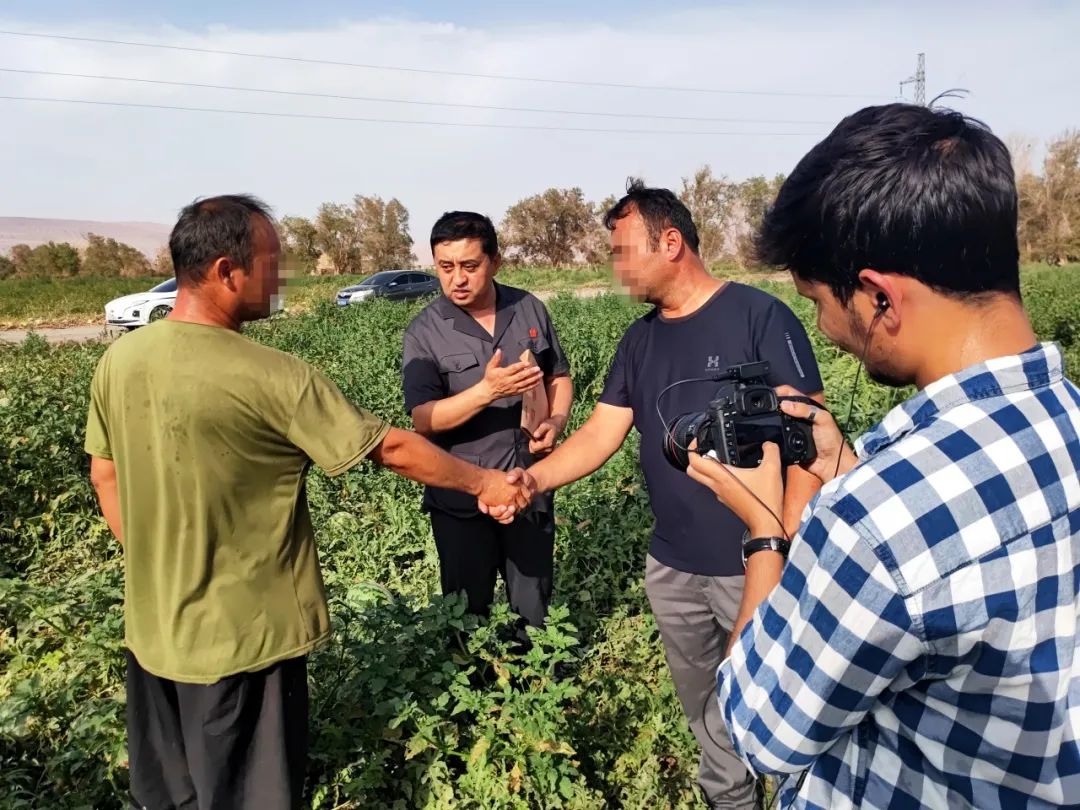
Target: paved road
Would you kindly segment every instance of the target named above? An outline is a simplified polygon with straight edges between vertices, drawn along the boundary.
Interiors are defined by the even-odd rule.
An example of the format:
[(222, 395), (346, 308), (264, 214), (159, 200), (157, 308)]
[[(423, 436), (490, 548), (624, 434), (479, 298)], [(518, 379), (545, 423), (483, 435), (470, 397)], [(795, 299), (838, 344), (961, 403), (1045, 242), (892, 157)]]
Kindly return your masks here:
[(31, 331), (51, 343), (76, 342), (84, 342), (93, 340), (112, 339), (120, 334), (119, 330), (107, 328), (99, 324), (91, 324), (71, 327), (51, 328), (43, 328), (31, 330), (20, 329), (12, 330), (0, 330), (0, 343), (21, 343)]
[[(0, 343), (21, 343), (31, 331), (40, 336), (50, 343), (81, 342), (96, 340), (111, 340), (120, 335), (123, 331), (98, 324), (89, 324), (76, 326), (52, 328), (0, 330)], [(608, 291), (608, 288), (583, 288), (574, 291), (577, 297), (593, 297)], [(543, 300), (553, 297), (555, 293), (540, 291), (536, 295)]]

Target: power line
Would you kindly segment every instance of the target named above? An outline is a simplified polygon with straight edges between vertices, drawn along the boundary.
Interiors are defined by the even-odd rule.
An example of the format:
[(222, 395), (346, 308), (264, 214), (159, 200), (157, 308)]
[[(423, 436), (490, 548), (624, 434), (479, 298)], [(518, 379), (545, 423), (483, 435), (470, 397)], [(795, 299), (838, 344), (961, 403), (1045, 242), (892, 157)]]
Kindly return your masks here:
[(462, 122), (434, 121), (326, 115), (318, 114), (212, 108), (96, 100), (4, 95), (0, 95), (0, 100), (38, 102), (191, 112), (302, 119), (390, 124), (468, 128), (490, 128), (495, 129), (620, 134), (695, 136), (746, 136), (759, 137), (780, 136), (815, 137), (818, 133), (794, 132), (752, 132), (648, 129), (624, 129)]
[(88, 74), (0, 67), (0, 73), (7, 73), (136, 83), (154, 85), (257, 93), (287, 96), (356, 101), (493, 111), (520, 112), (615, 118), (631, 118), (693, 122), (805, 125), (829, 125), (831, 121), (737, 118), (661, 115), (643, 113), (627, 113), (488, 105), (349, 95), (248, 87), (106, 75)]
[(883, 97), (875, 94), (861, 94), (748, 90), (632, 84), (479, 73), (360, 63), (235, 51), (187, 46), (43, 33), (0, 30), (0, 35), (49, 39), (168, 50), (290, 62), (371, 70), (482, 79), (621, 89), (727, 95), (854, 99), (879, 99)]

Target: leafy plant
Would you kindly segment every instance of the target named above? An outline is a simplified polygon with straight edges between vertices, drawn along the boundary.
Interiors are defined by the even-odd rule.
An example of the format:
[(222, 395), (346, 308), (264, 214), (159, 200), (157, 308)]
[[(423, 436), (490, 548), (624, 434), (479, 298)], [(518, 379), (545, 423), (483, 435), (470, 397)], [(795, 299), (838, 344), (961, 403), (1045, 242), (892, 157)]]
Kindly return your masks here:
[[(307, 485), (335, 628), (332, 641), (310, 657), (312, 743), (307, 795), (315, 808), (700, 808), (695, 786), (697, 750), (673, 690), (641, 580), (652, 520), (631, 439), (600, 472), (557, 493), (556, 601), (547, 627), (532, 634), (533, 647), (523, 652), (509, 642), (512, 617), (501, 600), (487, 622), (466, 616), (460, 599), (437, 596), (437, 561), (418, 487), (367, 463), (337, 479), (312, 471)], [(125, 754), (121, 551), (97, 512), (82, 446), (89, 382), (104, 345), (52, 346), (33, 338), (18, 346), (0, 348), (0, 807), (121, 808), (127, 779)], [(304, 357), (331, 375), (351, 398), (400, 425), (407, 425), (400, 386), (400, 333), (422, 305), (381, 302), (340, 310), (313, 297), (306, 313), (279, 317), (247, 329), (253, 338)], [(598, 396), (617, 343), (629, 323), (647, 309), (610, 295), (587, 300), (561, 294), (548, 305), (572, 364), (577, 395), (570, 427), (581, 425)], [(1024, 295), (1039, 337), (1061, 341), (1073, 377), (1080, 368), (1080, 273), (1049, 270), (1024, 274)], [(813, 325), (813, 307), (795, 296), (789, 284), (760, 282), (788, 302), (806, 323), (825, 379), (828, 405), (844, 419), (856, 361), (827, 343)], [(908, 394), (862, 381), (855, 394), (850, 433), (862, 432)]]

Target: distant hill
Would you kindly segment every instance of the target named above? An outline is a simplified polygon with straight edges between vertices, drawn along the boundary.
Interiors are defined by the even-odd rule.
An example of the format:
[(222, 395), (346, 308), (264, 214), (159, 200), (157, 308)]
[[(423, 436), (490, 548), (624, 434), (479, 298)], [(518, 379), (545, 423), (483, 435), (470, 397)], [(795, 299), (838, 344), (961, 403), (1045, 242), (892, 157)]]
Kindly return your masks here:
[(110, 222), (12, 217), (0, 217), (0, 253), (6, 254), (12, 246), (19, 244), (34, 246), (49, 242), (67, 242), (80, 247), (86, 244), (86, 234), (93, 233), (129, 244), (139, 250), (152, 260), (159, 249), (167, 244), (171, 226), (144, 222)]

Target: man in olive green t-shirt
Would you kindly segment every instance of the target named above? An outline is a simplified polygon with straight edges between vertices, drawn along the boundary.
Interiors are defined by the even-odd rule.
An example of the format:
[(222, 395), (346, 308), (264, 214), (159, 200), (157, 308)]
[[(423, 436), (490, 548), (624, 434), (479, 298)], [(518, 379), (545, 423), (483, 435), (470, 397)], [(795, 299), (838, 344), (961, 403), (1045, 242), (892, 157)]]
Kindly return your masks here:
[(416, 481), (470, 492), (508, 521), (528, 497), (498, 472), (484, 470), (448, 455), (412, 432), (398, 430), (349, 402), (334, 383), (301, 359), (250, 341), (238, 332), (241, 322), (267, 316), (278, 287), (279, 242), (268, 211), (253, 197), (229, 196), (202, 200), (185, 208), (169, 239), (178, 285), (177, 304), (169, 317), (116, 341), (105, 353), (93, 378), (85, 448), (91, 456), (91, 475), (105, 518), (125, 549), (125, 607), (129, 754), (132, 803), (146, 808), (293, 808), (301, 802), (307, 747), (306, 654), (329, 636), (330, 623), (304, 487), (307, 468), (313, 462), (330, 475), (342, 474), (366, 457)]

